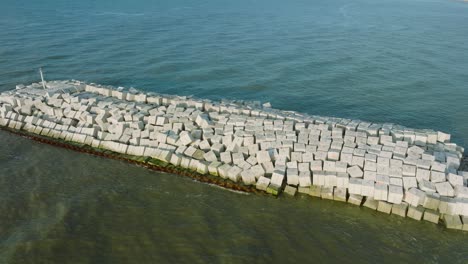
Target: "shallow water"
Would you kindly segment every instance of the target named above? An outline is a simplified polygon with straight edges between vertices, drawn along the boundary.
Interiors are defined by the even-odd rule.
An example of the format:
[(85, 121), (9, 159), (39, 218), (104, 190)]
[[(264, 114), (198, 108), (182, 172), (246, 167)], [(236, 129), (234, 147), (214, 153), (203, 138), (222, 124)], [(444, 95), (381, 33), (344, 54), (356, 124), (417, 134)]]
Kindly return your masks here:
[[(465, 112), (468, 95), (468, 3), (441, 0), (379, 1), (246, 1), (147, 1), (40, 1), (0, 1), (0, 91), (11, 89), (18, 83), (38, 81), (37, 67), (43, 66), (47, 79), (78, 79), (97, 83), (137, 87), (144, 90), (217, 99), (223, 98), (271, 101), (274, 107), (316, 114), (359, 119), (378, 122), (392, 122), (416, 128), (429, 128), (451, 132), (455, 143), (468, 147), (468, 124)], [(156, 173), (117, 161), (107, 160), (39, 144), (4, 132), (0, 134), (0, 263), (44, 263), (240, 262), (292, 261), (351, 262), (409, 262), (415, 259), (425, 262), (468, 263), (468, 233), (444, 230), (441, 226), (399, 218), (340, 203), (315, 199), (241, 195), (172, 175)]]

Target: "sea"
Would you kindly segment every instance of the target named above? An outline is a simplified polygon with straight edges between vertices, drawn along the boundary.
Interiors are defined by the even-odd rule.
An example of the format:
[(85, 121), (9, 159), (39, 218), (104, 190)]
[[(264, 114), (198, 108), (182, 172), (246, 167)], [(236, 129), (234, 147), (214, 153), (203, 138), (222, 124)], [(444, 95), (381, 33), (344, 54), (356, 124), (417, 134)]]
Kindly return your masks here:
[[(212, 99), (253, 100), (270, 103), (276, 108), (317, 115), (339, 117), (381, 123), (393, 123), (413, 128), (425, 128), (447, 132), (458, 145), (468, 148), (468, 2), (448, 0), (160, 0), (0, 0), (0, 91), (13, 90), (16, 84), (40, 81), (38, 70), (42, 66), (46, 80), (73, 79), (102, 84), (137, 88), (145, 91)], [(104, 159), (42, 144), (5, 132), (0, 133), (0, 263), (415, 263), (468, 263), (468, 232), (448, 230), (442, 226), (389, 215), (347, 204), (303, 196), (297, 197), (240, 194), (175, 175), (155, 172), (119, 161)]]

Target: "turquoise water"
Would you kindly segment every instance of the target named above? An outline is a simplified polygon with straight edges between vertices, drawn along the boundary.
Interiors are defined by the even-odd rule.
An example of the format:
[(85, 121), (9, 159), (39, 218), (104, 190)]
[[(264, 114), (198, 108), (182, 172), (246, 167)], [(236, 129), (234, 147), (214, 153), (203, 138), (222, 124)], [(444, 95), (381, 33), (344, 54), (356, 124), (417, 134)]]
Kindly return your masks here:
[[(22, 1), (2, 0), (0, 4), (0, 91), (11, 89), (18, 83), (28, 83), (38, 80), (37, 68), (42, 66), (47, 79), (75, 79), (119, 86), (133, 86), (144, 90), (217, 99), (225, 98), (269, 101), (277, 108), (315, 114), (359, 119), (378, 122), (391, 122), (417, 128), (429, 128), (450, 132), (454, 142), (468, 147), (468, 120), (466, 116), (468, 93), (468, 3), (448, 0), (344, 1), (246, 1), (151, 1), (147, 0), (129, 1)], [(23, 263), (52, 263), (232, 262), (300, 261), (342, 262), (409, 261), (468, 263), (468, 234), (449, 231), (428, 223), (420, 223), (334, 202), (302, 198), (297, 199), (245, 196), (204, 185), (177, 176), (150, 172), (144, 169), (37, 144), (2, 132), (0, 140), (0, 262)]]

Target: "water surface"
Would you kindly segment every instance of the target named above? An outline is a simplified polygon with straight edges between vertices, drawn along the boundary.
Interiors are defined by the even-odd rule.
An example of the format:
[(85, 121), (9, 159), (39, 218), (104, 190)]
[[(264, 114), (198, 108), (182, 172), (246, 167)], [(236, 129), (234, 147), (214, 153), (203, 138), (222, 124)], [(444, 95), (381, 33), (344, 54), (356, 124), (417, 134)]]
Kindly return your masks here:
[[(218, 1), (212, 0), (138, 1), (56, 1), (2, 0), (0, 4), (0, 91), (11, 89), (18, 83), (29, 83), (38, 80), (37, 68), (42, 66), (47, 79), (75, 79), (119, 86), (133, 86), (144, 90), (217, 99), (225, 98), (271, 101), (274, 107), (314, 114), (360, 119), (375, 122), (391, 122), (417, 128), (428, 128), (450, 132), (455, 143), (468, 147), (468, 121), (466, 114), (468, 91), (468, 6), (465, 2), (441, 0), (368, 0)], [(443, 230), (440, 226), (382, 214), (340, 203), (309, 198), (278, 198), (236, 194), (173, 175), (154, 173), (138, 167), (42, 145), (1, 131), (0, 143), (0, 263), (66, 263), (221, 262), (225, 263), (278, 261), (365, 262), (409, 262), (416, 259), (424, 262), (467, 263), (467, 233)]]

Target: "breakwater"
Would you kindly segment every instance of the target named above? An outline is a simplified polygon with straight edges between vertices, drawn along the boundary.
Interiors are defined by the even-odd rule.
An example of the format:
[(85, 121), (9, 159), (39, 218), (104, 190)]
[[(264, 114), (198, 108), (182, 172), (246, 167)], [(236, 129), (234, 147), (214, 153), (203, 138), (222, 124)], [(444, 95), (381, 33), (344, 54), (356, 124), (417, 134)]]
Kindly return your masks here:
[(141, 92), (137, 90), (103, 86), (75, 81), (56, 81), (47, 83), (46, 89), (39, 83), (26, 86), (20, 85), (14, 90), (2, 93), (0, 97), (0, 125), (46, 143), (59, 145), (88, 153), (126, 160), (156, 169), (191, 176), (197, 179), (237, 190), (292, 195), (299, 193), (363, 206), (385, 213), (436, 223), (442, 222), (449, 228), (468, 230), (468, 202), (467, 173), (460, 170), (464, 149), (450, 142), (450, 135), (439, 131), (412, 129), (392, 124), (376, 124), (355, 120), (304, 115), (299, 113), (274, 109), (267, 103), (262, 105), (258, 102), (214, 101)]

